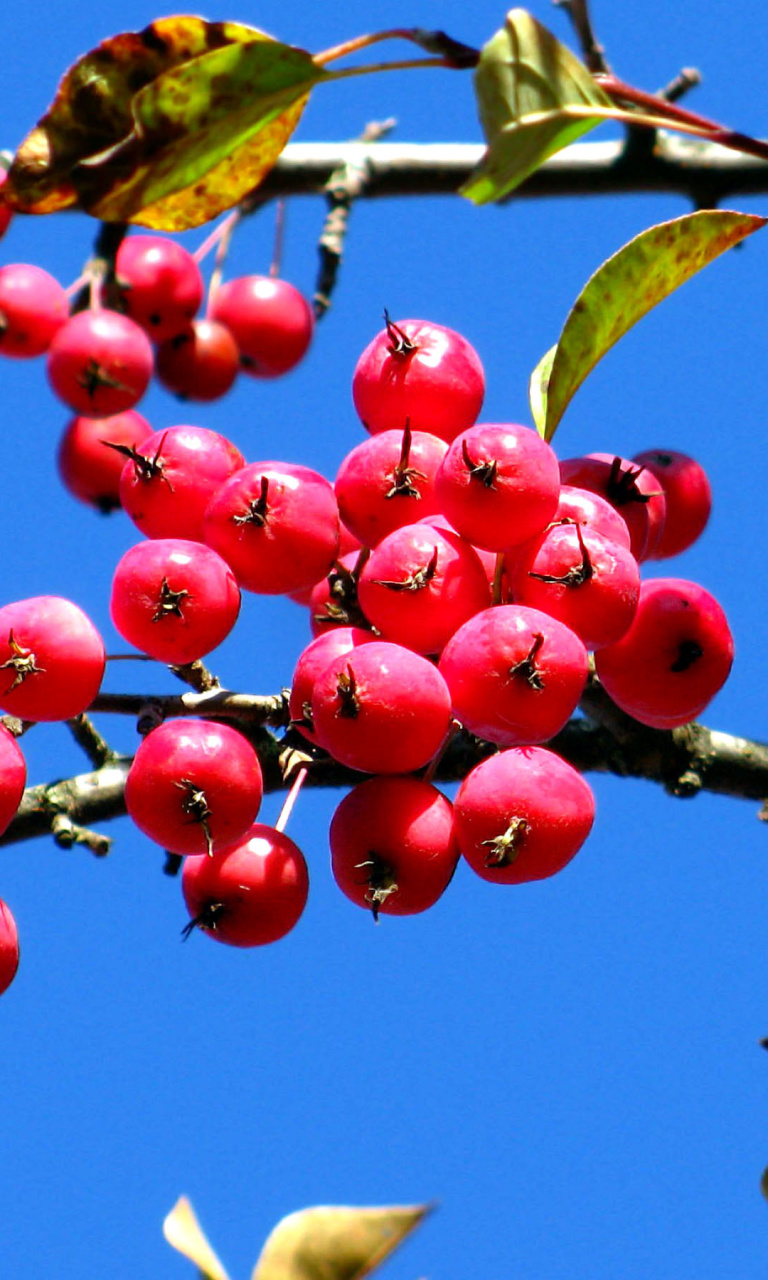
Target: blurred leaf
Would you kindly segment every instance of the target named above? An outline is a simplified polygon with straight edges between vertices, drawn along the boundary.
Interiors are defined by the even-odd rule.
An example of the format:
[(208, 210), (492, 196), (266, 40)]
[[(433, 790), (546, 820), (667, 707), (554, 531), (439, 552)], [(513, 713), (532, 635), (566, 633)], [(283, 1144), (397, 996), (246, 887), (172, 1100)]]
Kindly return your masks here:
[(764, 1171), (761, 1180), (761, 1190), (764, 1197), (768, 1200), (768, 1166)]
[(556, 346), (547, 352), (532, 374), (529, 391), (530, 405), (537, 428), (546, 441), (551, 439), (571, 398), (603, 355), (645, 314), (716, 257), (764, 225), (767, 219), (737, 212), (704, 210), (654, 226), (629, 242), (603, 264), (590, 279), (572, 307)]
[(201, 1229), (188, 1197), (181, 1196), (163, 1222), (163, 1233), (168, 1243), (179, 1252), (191, 1260), (198, 1268), (204, 1280), (228, 1280), (228, 1276)]
[(252, 1280), (361, 1280), (383, 1261), (422, 1220), (429, 1208), (422, 1206), (361, 1207), (319, 1206), (294, 1213), (283, 1219), (271, 1233), (253, 1272)]
[(262, 179), (275, 162), (296, 125), (312, 85), (326, 74), (306, 52), (281, 44), (257, 29), (233, 23), (209, 23), (197, 17), (178, 16), (159, 20), (143, 30), (115, 36), (79, 60), (66, 74), (50, 109), (20, 147), (6, 183), (5, 199), (14, 208), (41, 213), (77, 206), (105, 220), (132, 221), (157, 228), (177, 230), (202, 223), (237, 202)]
[(536, 170), (549, 156), (601, 122), (606, 113), (614, 115), (613, 103), (574, 54), (522, 8), (509, 11), (504, 25), (483, 48), (474, 78), (480, 118), (489, 150), (478, 169), (461, 190), (463, 194), (478, 204), (502, 198)]

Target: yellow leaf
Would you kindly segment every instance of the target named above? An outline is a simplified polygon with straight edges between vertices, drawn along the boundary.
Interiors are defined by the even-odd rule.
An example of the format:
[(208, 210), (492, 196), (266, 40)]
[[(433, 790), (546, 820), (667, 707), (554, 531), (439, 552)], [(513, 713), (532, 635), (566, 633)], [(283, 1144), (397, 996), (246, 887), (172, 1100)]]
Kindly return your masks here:
[(202, 1231), (188, 1197), (181, 1196), (163, 1222), (163, 1233), (168, 1243), (179, 1252), (191, 1260), (198, 1268), (205, 1280), (229, 1280), (226, 1272)]
[(428, 1211), (428, 1205), (375, 1207), (319, 1206), (296, 1212), (283, 1219), (269, 1236), (252, 1276), (252, 1280), (361, 1280), (386, 1258), (423, 1219)]

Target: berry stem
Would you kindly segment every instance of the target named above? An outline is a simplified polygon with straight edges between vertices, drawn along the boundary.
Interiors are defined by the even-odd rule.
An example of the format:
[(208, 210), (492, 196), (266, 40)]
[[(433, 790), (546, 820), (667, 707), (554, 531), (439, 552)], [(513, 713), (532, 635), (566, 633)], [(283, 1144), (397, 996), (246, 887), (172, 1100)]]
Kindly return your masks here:
[(308, 775), (308, 767), (303, 765), (299, 769), (283, 804), (274, 829), (280, 833), (284, 832), (294, 806), (303, 785)]

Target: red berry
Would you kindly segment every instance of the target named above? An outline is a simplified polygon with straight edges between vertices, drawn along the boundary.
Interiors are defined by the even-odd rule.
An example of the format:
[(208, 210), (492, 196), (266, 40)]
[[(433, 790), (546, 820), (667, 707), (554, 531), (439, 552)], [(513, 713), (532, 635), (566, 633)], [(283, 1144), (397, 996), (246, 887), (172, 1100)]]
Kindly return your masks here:
[(374, 633), (355, 627), (337, 627), (324, 632), (307, 645), (297, 661), (292, 680), (289, 707), (293, 725), (310, 741), (316, 741), (311, 715), (311, 702), (315, 681), (333, 660), (362, 644), (375, 640)]
[(338, 509), (332, 486), (322, 475), (304, 466), (280, 462), (269, 461), (249, 464), (236, 472), (217, 489), (207, 506), (204, 522), (205, 540), (230, 564), (241, 587), (257, 593), (276, 594), (288, 593), (319, 582), (329, 570), (337, 554), (339, 535)]
[(594, 798), (588, 783), (572, 766), (547, 749), (533, 746), (506, 750), (484, 760), (469, 773), (460, 786), (454, 805), (454, 830), (462, 853), (473, 870), (485, 880), (508, 884), (541, 879), (557, 873), (572, 859), (590, 832), (594, 818)]
[(555, 516), (560, 488), (559, 468), (554, 451), (534, 430), (515, 424), (491, 424), (481, 423), (462, 433), (450, 446), (437, 473), (434, 489), (442, 512), (460, 534), (474, 544), (496, 552), (517, 545), (539, 534)]
[(503, 746), (527, 745), (547, 741), (562, 729), (579, 703), (588, 675), (588, 655), (582, 642), (570, 628), (538, 610), (515, 604), (488, 608), (465, 623), (448, 642), (438, 664), (450, 690), (455, 715), (471, 733)]
[(315, 683), (312, 699), (312, 717), (318, 742), (340, 763), (363, 772), (390, 774), (410, 772), (427, 764), (445, 739), (451, 720), (450, 694), (442, 675), (427, 659), (401, 646), (381, 641), (371, 641), (332, 661)]
[(151, 731), (139, 746), (126, 778), (125, 800), (128, 813), (142, 832), (167, 849), (178, 854), (213, 853), (243, 837), (254, 822), (261, 803), (263, 788), (261, 769), (256, 752), (246, 738), (230, 726), (197, 719), (178, 718), (166, 721)]
[(129, 316), (157, 343), (161, 343), (187, 328), (200, 307), (204, 294), (204, 283), (195, 259), (181, 244), (166, 237), (153, 235), (130, 235), (123, 240), (117, 252), (115, 270), (122, 305)]
[(13, 916), (8, 906), (0, 899), (0, 994), (6, 991), (11, 984), (18, 970), (20, 952), (19, 947), (17, 927)]
[(664, 492), (666, 503), (666, 517), (659, 538), (648, 558), (663, 559), (680, 553), (694, 543), (702, 533), (709, 519), (712, 501), (710, 484), (706, 473), (701, 465), (688, 455), (668, 449), (651, 449), (634, 456), (633, 461), (645, 466), (653, 473)]
[(65, 291), (55, 278), (39, 267), (29, 264), (10, 264), (0, 267), (0, 354), (18, 358), (28, 358), (41, 355), (48, 349), (55, 335), (69, 319), (69, 308)]
[(58, 453), (58, 470), (64, 485), (74, 497), (97, 508), (104, 513), (120, 507), (119, 484), (125, 460), (121, 453), (110, 446), (117, 444), (129, 449), (135, 449), (153, 432), (150, 425), (135, 409), (107, 418), (95, 419), (79, 416), (70, 420), (61, 438)]
[(286, 935), (297, 923), (305, 907), (308, 894), (308, 875), (306, 863), (300, 849), (284, 834), (257, 822), (244, 838), (210, 857), (206, 855), (192, 855), (185, 858), (182, 874), (182, 889), (191, 920), (184, 933), (196, 926), (216, 940), (234, 946), (247, 947), (271, 943)]
[(436, 788), (423, 781), (408, 777), (376, 777), (360, 783), (342, 799), (333, 817), (329, 834), (332, 872), (339, 887), (356, 904), (378, 914), (407, 915), (427, 910), (439, 899), (453, 876), (459, 853), (453, 832), (451, 804)]
[(402, 430), (408, 421), (412, 430), (429, 432), (449, 442), (476, 421), (483, 402), (485, 386), (483, 369), (477, 353), (467, 340), (453, 330), (429, 321), (408, 319), (393, 324), (388, 317), (386, 327), (371, 341), (358, 360), (353, 377), (352, 391), (355, 407), (366, 429), (372, 434), (391, 429)]
[(419, 523), (398, 528), (381, 540), (362, 569), (358, 584), (358, 599), (366, 617), (384, 638), (424, 654), (437, 654), (461, 624), (491, 603), (490, 589), (485, 569), (470, 543), (453, 531)]
[(284, 279), (251, 275), (234, 279), (220, 286), (213, 294), (209, 309), (209, 318), (225, 325), (230, 331), (240, 352), (240, 363), (244, 371), (256, 377), (271, 378), (282, 375), (297, 365), (306, 353), (312, 337), (313, 327), (312, 311), (301, 293)]
[(0, 833), (6, 830), (16, 813), (22, 798), (26, 782), (26, 763), (21, 750), (14, 736), (5, 727), (0, 727)]
[(364, 627), (368, 625), (358, 601), (356, 572), (360, 557), (359, 551), (352, 551), (336, 559), (329, 572), (311, 588), (309, 602), (310, 623), (313, 635), (317, 636), (335, 628)]
[(33, 721), (54, 721), (72, 718), (85, 711), (99, 691), (105, 664), (104, 644), (96, 628), (80, 608), (69, 600), (53, 596), (40, 596), (12, 603), (0, 608), (0, 707), (10, 714)]
[(637, 611), (632, 625), (623, 637), (595, 657), (597, 673), (608, 694), (622, 709), (642, 723), (657, 728), (671, 728), (684, 724), (699, 715), (727, 679), (733, 661), (733, 641), (724, 612), (714, 597), (698, 584), (675, 578), (660, 578), (642, 583)]
[[(13, 217), (13, 211), (8, 205), (4, 203), (0, 193), (0, 239), (3, 237), (8, 228)], [(0, 165), (0, 189), (7, 179), (7, 170)]]
[(576, 632), (588, 649), (597, 649), (620, 638), (631, 624), (637, 605), (640, 583), (638, 566), (630, 551), (595, 532), (589, 527), (568, 522), (551, 526), (541, 535), (513, 553), (507, 561), (511, 597), (516, 601), (552, 615)]
[(221, 643), (233, 628), (240, 609), (240, 593), (232, 571), (216, 552), (200, 543), (181, 539), (155, 539), (142, 542), (130, 548), (118, 562), (112, 583), (111, 615), (114, 626), (127, 641), (159, 661), (170, 664), (187, 664), (204, 656)]
[(120, 498), (123, 508), (140, 530), (149, 538), (184, 538), (204, 542), (203, 519), (207, 505), (222, 483), (243, 466), (243, 456), (234, 444), (218, 433), (203, 427), (180, 425), (155, 432), (144, 440), (138, 450), (129, 452), (129, 459), (124, 465), (120, 481)]
[(48, 377), (55, 394), (77, 413), (90, 417), (107, 417), (134, 407), (145, 392), (153, 371), (153, 354), (151, 345), (143, 330), (128, 317), (106, 309), (79, 311), (59, 329), (48, 350), (47, 365)]
[(438, 514), (439, 508), (434, 490), (434, 477), (447, 449), (447, 442), (425, 432), (412, 432), (408, 429), (384, 431), (365, 440), (351, 451), (341, 463), (334, 485), (342, 520), (365, 546), (372, 547), (396, 528)]
[(590, 490), (605, 498), (625, 520), (630, 534), (632, 553), (639, 562), (651, 556), (663, 528), (666, 506), (664, 494), (658, 481), (651, 471), (642, 465), (634, 465), (632, 461), (606, 453), (594, 453), (586, 456), (562, 460), (560, 464), (561, 483)]
[(231, 389), (238, 373), (240, 356), (234, 338), (225, 326), (209, 319), (201, 319), (193, 322), (191, 326), (163, 342), (156, 352), (156, 373), (159, 380), (167, 389), (182, 399), (203, 402), (219, 399)]
[(608, 539), (630, 549), (630, 536), (626, 521), (611, 504), (597, 493), (574, 486), (563, 484), (560, 488), (558, 506), (553, 521), (569, 521), (589, 527)]

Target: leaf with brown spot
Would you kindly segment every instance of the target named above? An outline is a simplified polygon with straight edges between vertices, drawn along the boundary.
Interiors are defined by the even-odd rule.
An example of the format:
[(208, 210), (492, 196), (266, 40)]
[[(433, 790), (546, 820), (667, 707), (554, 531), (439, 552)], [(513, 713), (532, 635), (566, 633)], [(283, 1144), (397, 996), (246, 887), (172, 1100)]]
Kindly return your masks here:
[(543, 438), (550, 441), (571, 399), (600, 358), (642, 317), (708, 263), (767, 223), (765, 218), (732, 211), (704, 210), (656, 225), (634, 238), (604, 263), (589, 280), (570, 311), (557, 344), (544, 355), (530, 378), (529, 397), (534, 422)]
[(104, 220), (133, 221), (159, 229), (179, 229), (200, 224), (237, 202), (269, 172), (295, 127), (313, 84), (326, 75), (307, 52), (282, 44), (257, 29), (233, 23), (209, 23), (196, 17), (179, 16), (157, 21), (143, 31), (118, 34), (79, 60), (64, 77), (53, 105), (19, 149), (4, 187), (4, 198), (13, 208), (42, 213), (78, 206)]
[(422, 1220), (428, 1211), (428, 1205), (377, 1207), (318, 1206), (294, 1213), (281, 1220), (268, 1238), (252, 1276), (252, 1280), (361, 1280), (385, 1259)]

